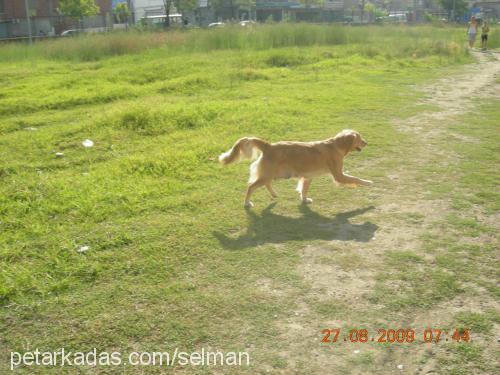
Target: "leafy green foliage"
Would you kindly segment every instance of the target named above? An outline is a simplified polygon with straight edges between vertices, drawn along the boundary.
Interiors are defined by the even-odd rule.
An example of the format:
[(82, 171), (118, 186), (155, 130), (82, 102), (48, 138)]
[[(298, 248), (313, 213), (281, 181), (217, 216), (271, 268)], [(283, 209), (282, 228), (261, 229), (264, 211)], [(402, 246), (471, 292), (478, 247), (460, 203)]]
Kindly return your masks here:
[(198, 0), (174, 0), (174, 4), (177, 10), (182, 13), (187, 12), (193, 11), (197, 8), (198, 4)]
[(238, 8), (245, 9), (249, 9), (255, 6), (255, 0), (210, 0), (210, 5), (216, 12), (220, 12), (227, 9), (230, 11), (230, 15), (232, 19), (237, 19), (237, 12)]
[(96, 15), (99, 11), (99, 7), (96, 5), (95, 0), (59, 0), (59, 4), (58, 8), (60, 13), (67, 16), (77, 19), (87, 16), (91, 16)]
[(464, 15), (467, 8), (467, 2), (464, 0), (439, 0), (439, 2), (444, 9), (447, 10), (450, 16), (454, 9), (455, 11), (455, 17)]
[(378, 7), (374, 4), (371, 2), (367, 2), (364, 7), (364, 11), (366, 11), (369, 15), (372, 21), (376, 18), (379, 17), (386, 16), (387, 12), (384, 10)]
[(118, 3), (113, 11), (119, 23), (123, 23), (127, 21), (131, 14), (127, 3)]
[(306, 7), (315, 6), (320, 6), (324, 5), (325, 1), (326, 0), (300, 0), (300, 3), (305, 5)]

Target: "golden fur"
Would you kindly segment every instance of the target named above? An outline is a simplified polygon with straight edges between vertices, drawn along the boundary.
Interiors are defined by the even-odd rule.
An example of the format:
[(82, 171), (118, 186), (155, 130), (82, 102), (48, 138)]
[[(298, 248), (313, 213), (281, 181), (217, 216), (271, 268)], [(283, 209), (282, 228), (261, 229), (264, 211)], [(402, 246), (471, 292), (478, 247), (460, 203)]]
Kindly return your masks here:
[(350, 152), (356, 150), (360, 151), (367, 145), (358, 132), (351, 130), (344, 130), (332, 138), (315, 142), (294, 142), (284, 141), (271, 144), (259, 138), (247, 137), (239, 139), (230, 150), (220, 155), (219, 160), (223, 165), (242, 159), (256, 160), (251, 164), (249, 184), (245, 199), (245, 207), (252, 207), (253, 205), (250, 199), (253, 192), (260, 186), (265, 186), (273, 197), (277, 195), (272, 188), (271, 184), (274, 179), (289, 178), (294, 177), (300, 179), (297, 188), (303, 203), (312, 203), (311, 199), (307, 197), (307, 192), (313, 177), (331, 173), (336, 183), (342, 185), (371, 185), (372, 181), (360, 179), (343, 173), (343, 159)]

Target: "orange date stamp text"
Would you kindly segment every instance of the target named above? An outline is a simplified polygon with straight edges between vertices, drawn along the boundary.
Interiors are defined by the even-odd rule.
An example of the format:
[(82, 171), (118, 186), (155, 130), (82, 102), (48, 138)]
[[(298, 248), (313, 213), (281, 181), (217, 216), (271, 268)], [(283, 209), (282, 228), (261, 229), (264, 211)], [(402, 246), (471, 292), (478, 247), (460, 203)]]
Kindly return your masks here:
[(321, 343), (326, 344), (331, 344), (344, 342), (359, 343), (373, 342), (382, 343), (429, 343), (452, 342), (468, 342), (471, 340), (470, 329), (460, 329), (456, 328), (453, 330), (427, 328), (422, 331), (418, 331), (412, 328), (389, 329), (381, 328), (375, 334), (370, 332), (366, 329), (359, 329), (343, 330), (339, 328), (328, 328), (321, 331), (322, 336)]

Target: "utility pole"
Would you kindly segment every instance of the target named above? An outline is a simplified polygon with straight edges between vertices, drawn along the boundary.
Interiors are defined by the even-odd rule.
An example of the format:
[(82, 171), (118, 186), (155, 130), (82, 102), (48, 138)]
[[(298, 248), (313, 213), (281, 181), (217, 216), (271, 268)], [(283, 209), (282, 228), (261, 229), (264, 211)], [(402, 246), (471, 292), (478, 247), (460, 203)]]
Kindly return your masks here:
[(455, 0), (453, 0), (453, 4), (452, 15), (452, 22), (455, 22)]
[(31, 25), (30, 12), (28, 0), (25, 0), (25, 6), (28, 29), (29, 39), (29, 44), (32, 44), (32, 32)]

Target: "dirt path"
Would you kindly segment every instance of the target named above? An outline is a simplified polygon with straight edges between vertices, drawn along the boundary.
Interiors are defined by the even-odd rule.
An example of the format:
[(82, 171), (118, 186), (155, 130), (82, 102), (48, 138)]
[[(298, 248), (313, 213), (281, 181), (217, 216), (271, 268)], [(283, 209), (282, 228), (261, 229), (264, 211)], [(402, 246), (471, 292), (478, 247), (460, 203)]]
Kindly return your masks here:
[(443, 130), (442, 125), (444, 120), (461, 115), (470, 111), (474, 106), (474, 100), (482, 97), (489, 98), (494, 95), (499, 96), (498, 85), (495, 80), (500, 75), (500, 53), (486, 52), (487, 53), (476, 52), (472, 52), (477, 62), (468, 66), (462, 74), (446, 77), (422, 89), (426, 94), (426, 98), (421, 104), (430, 104), (438, 107), (440, 111), (432, 112), (425, 112), (407, 120), (402, 123), (396, 123), (397, 127), (403, 131), (412, 133), (424, 139), (429, 135), (432, 135)]
[[(421, 187), (413, 185), (420, 167), (438, 159), (443, 163), (452, 162), (456, 156), (435, 146), (444, 141), (437, 138), (445, 136), (464, 142), (474, 142), (474, 139), (454, 134), (447, 128), (447, 124), (474, 109), (479, 98), (500, 97), (500, 54), (473, 52), (477, 62), (469, 65), (460, 74), (446, 77), (422, 88), (426, 98), (421, 102), (439, 110), (423, 112), (409, 119), (393, 122), (397, 130), (415, 137), (415, 146), (409, 153), (406, 163), (397, 170), (393, 170), (386, 176), (393, 192), (387, 197), (385, 183), (374, 185), (373, 190), (379, 199), (375, 209), (365, 213), (362, 220), (387, 218), (391, 223), (380, 228), (369, 242), (333, 241), (322, 247), (307, 245), (301, 251), (301, 262), (298, 271), (310, 288), (297, 303), (298, 308), (293, 315), (279, 323), (284, 333), (283, 341), (288, 343), (280, 355), (287, 359), (288, 365), (284, 373), (289, 373), (292, 368), (297, 373), (308, 372), (366, 374), (366, 369), (370, 367), (370, 373), (393, 374), (430, 374), (434, 372), (433, 352), (441, 349), (431, 344), (403, 348), (383, 347), (379, 344), (350, 344), (334, 346), (321, 346), (319, 333), (323, 328), (350, 326), (356, 328), (365, 325), (420, 327), (443, 325), (461, 307), (466, 306), (473, 310), (479, 306), (478, 301), (457, 298), (450, 303), (436, 305), (432, 310), (407, 316), (382, 317), (376, 311), (383, 308), (368, 302), (364, 297), (375, 285), (377, 272), (384, 264), (384, 252), (392, 250), (410, 250), (418, 252), (424, 259), (433, 258), (422, 249), (420, 237), (426, 231), (431, 229), (435, 222), (446, 215), (450, 202), (424, 199), (425, 192)], [(332, 302), (332, 316), (338, 316), (338, 320), (326, 320), (319, 315), (315, 306), (326, 300)], [(339, 306), (356, 306), (356, 310), (365, 311), (367, 316), (344, 316), (335, 312), (335, 303)], [(499, 308), (498, 304), (491, 300), (485, 307)], [(418, 222), (407, 221), (408, 215), (418, 217)], [(399, 284), (390, 286), (397, 292)], [(332, 247), (344, 250), (332, 252)], [(347, 228), (335, 228), (342, 231)]]

